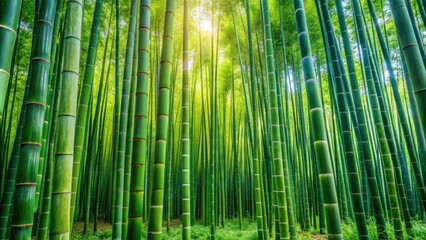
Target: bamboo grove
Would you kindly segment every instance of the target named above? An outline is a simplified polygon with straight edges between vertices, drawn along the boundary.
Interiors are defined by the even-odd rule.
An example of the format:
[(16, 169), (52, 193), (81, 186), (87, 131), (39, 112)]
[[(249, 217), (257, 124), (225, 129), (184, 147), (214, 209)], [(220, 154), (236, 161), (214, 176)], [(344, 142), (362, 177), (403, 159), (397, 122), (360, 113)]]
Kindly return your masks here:
[[(426, 0), (315, 0), (311, 1), (251, 0), (162, 0), (0, 0), (0, 239), (69, 239), (80, 236), (85, 238), (105, 231), (111, 239), (167, 239), (176, 230), (178, 239), (308, 239), (316, 236), (331, 239), (426, 239), (426, 178), (426, 54), (424, 40), (426, 33)], [(231, 235), (234, 231), (252, 235)]]

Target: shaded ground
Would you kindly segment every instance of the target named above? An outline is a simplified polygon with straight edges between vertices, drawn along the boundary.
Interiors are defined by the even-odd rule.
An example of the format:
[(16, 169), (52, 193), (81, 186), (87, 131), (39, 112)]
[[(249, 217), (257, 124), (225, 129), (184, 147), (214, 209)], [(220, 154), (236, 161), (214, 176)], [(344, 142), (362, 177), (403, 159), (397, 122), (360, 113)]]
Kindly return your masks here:
[[(97, 226), (97, 232), (104, 232), (112, 229), (112, 225), (109, 223), (102, 221), (98, 221)], [(74, 224), (73, 229), (73, 234), (75, 235), (79, 235), (83, 234), (84, 226), (83, 222), (78, 222)], [(90, 222), (88, 228), (90, 232), (93, 232), (94, 227), (94, 223), (92, 222)]]

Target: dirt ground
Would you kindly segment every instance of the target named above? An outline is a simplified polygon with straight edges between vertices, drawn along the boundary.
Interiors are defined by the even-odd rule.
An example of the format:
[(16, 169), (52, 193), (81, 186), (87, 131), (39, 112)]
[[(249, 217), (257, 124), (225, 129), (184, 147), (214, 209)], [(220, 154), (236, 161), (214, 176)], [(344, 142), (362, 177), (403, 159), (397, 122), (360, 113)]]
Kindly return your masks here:
[[(98, 221), (97, 230), (99, 232), (103, 232), (112, 229), (112, 225), (106, 222), (102, 221)], [(83, 234), (84, 224), (82, 221), (74, 224), (73, 229), (73, 234)], [(90, 221), (89, 226), (89, 231), (93, 232), (94, 223)]]

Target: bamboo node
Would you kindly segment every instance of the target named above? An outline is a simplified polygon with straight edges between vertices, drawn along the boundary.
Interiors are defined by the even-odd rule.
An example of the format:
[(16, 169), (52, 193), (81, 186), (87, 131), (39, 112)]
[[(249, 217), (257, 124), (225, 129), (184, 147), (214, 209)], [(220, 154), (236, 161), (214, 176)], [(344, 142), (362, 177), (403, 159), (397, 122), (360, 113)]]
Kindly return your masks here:
[(16, 186), (35, 186), (38, 184), (34, 183), (16, 183)]
[(0, 68), (0, 73), (4, 73), (10, 77), (10, 73), (9, 72), (5, 70)]
[(31, 223), (29, 224), (11, 224), (11, 228), (28, 228), (33, 226), (33, 224)]
[(26, 102), (27, 107), (29, 105), (36, 105), (44, 107), (46, 107), (46, 104), (45, 104), (38, 102)]
[(9, 27), (5, 25), (0, 24), (0, 28), (3, 28), (10, 31), (16, 36), (17, 34), (15, 30), (10, 27)]
[(22, 146), (28, 145), (33, 146), (41, 146), (41, 143), (35, 142), (23, 142), (19, 145)]
[(150, 9), (150, 5), (149, 4), (145, 4), (144, 3), (140, 4), (141, 9), (142, 7), (146, 7), (146, 8)]
[(40, 19), (36, 22), (41, 23), (46, 23), (52, 27), (53, 27), (53, 24), (52, 23), (48, 21), (43, 19)]

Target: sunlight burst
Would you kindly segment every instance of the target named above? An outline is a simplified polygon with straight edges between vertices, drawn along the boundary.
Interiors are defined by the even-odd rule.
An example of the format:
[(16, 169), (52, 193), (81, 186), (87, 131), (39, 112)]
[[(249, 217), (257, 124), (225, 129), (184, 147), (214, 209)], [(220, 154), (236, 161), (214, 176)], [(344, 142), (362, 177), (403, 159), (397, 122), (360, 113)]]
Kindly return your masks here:
[(212, 32), (212, 25), (210, 20), (208, 19), (203, 19), (200, 24), (200, 29), (204, 31), (211, 32)]

